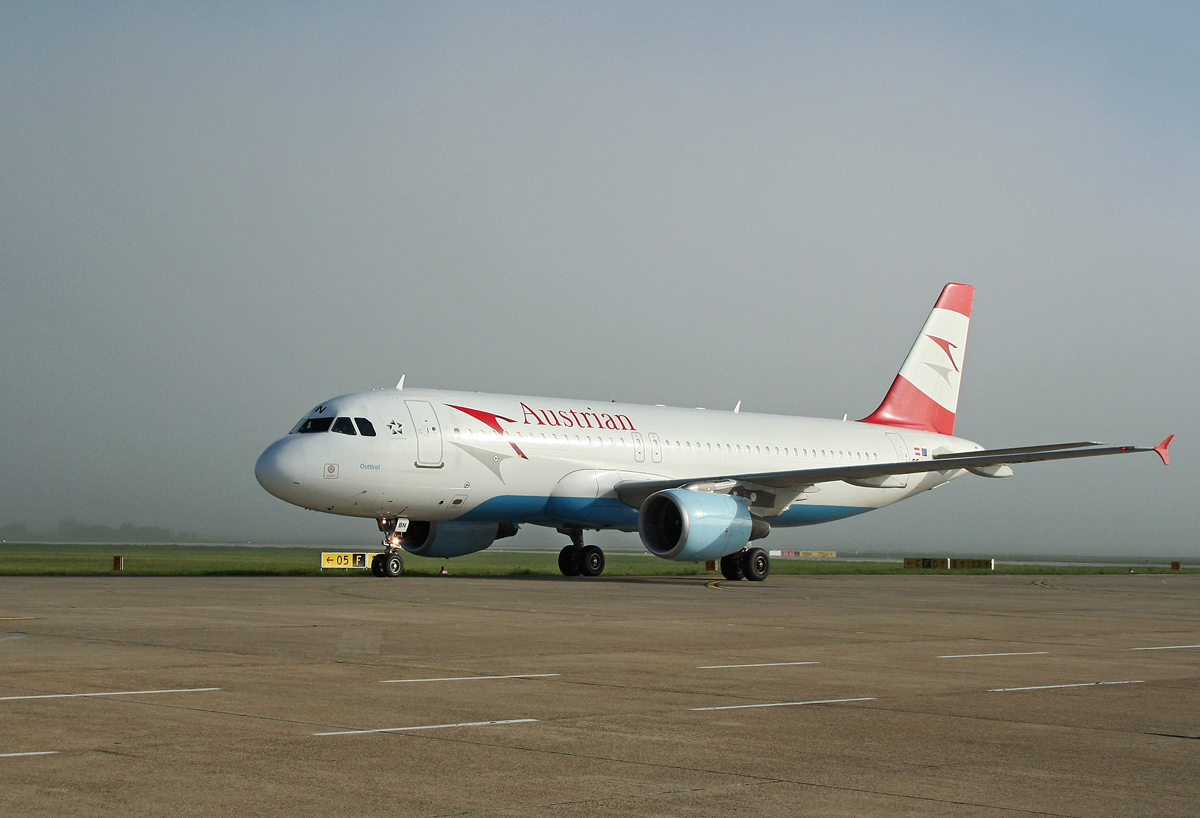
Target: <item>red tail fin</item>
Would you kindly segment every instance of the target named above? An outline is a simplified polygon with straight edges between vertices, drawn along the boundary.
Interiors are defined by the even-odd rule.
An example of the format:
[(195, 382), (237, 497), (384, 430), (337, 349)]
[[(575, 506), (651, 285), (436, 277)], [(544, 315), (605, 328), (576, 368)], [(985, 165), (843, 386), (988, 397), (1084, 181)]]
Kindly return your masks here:
[(934, 432), (948, 435), (953, 433), (961, 375), (974, 290), (972, 285), (950, 283), (945, 286), (909, 354), (880, 406), (862, 421)]

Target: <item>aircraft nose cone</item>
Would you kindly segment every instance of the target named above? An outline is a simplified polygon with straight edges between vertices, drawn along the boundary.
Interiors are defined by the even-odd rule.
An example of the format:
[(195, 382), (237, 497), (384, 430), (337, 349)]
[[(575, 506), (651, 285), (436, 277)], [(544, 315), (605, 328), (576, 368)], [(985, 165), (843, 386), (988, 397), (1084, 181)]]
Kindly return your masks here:
[(288, 501), (302, 488), (305, 459), (302, 452), (291, 438), (283, 438), (266, 449), (258, 459), (255, 466), (255, 476), (262, 487), (276, 497)]

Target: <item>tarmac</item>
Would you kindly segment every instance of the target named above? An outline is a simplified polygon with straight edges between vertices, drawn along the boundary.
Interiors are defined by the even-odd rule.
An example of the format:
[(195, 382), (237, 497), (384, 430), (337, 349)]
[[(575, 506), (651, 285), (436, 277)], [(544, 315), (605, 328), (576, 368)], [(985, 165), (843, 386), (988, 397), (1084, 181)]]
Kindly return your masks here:
[(777, 576), (759, 584), (702, 577), (600, 579), (417, 577), (390, 579), (342, 573), (314, 578), (0, 577), (0, 814), (7, 816), (378, 816), (871, 816), (1196, 816), (1200, 801), (1200, 575)]

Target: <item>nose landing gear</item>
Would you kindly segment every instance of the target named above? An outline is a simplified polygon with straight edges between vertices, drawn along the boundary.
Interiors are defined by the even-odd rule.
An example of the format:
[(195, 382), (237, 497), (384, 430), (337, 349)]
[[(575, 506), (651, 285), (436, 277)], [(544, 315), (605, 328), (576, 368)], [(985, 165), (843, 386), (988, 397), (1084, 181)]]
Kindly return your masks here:
[(605, 566), (605, 556), (601, 548), (594, 545), (584, 545), (582, 529), (576, 528), (558, 530), (567, 535), (571, 538), (571, 544), (561, 550), (558, 559), (558, 565), (562, 574), (566, 576), (575, 576), (596, 577), (601, 575)]
[(409, 522), (406, 518), (391, 519), (381, 518), (378, 521), (379, 528), (384, 534), (382, 545), (384, 552), (373, 557), (371, 563), (371, 569), (373, 574), (378, 577), (397, 577), (402, 575), (404, 571), (401, 544), (403, 534), (407, 530)]

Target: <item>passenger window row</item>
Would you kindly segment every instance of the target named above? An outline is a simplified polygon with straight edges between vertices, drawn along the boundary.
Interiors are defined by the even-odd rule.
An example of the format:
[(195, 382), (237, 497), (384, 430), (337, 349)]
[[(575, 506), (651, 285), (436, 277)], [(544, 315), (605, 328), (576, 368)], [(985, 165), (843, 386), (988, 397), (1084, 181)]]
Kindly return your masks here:
[[(706, 443), (687, 441), (682, 442), (663, 439), (662, 444), (664, 451), (695, 453), (715, 451), (720, 454), (723, 445), (725, 454), (734, 455), (778, 456), (850, 461), (879, 462), (878, 452), (871, 452), (799, 448), (763, 446)], [(626, 447), (625, 438), (608, 438), (585, 436), (582, 440), (579, 435), (572, 436), (564, 434), (561, 438), (556, 434), (514, 432), (504, 435), (519, 443), (541, 443), (553, 445), (609, 446)], [(488, 440), (501, 436), (494, 431), (467, 429), (465, 432), (456, 427), (453, 431), (453, 437), (474, 440)]]

